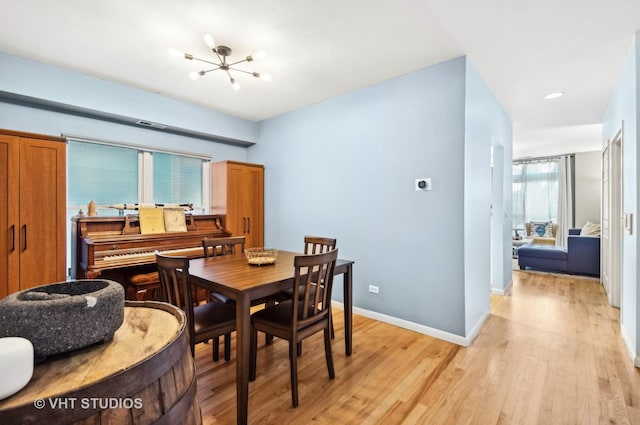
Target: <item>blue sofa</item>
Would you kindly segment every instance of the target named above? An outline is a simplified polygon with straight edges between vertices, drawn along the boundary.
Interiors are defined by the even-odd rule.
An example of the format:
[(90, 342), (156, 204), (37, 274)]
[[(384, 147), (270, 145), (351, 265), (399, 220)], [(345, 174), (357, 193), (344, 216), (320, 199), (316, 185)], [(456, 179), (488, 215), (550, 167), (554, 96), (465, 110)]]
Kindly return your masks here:
[(581, 229), (569, 229), (568, 243), (566, 248), (553, 245), (549, 245), (529, 244), (521, 246), (518, 250), (518, 264), (521, 270), (529, 269), (596, 276), (600, 277), (600, 237), (596, 236), (580, 236)]

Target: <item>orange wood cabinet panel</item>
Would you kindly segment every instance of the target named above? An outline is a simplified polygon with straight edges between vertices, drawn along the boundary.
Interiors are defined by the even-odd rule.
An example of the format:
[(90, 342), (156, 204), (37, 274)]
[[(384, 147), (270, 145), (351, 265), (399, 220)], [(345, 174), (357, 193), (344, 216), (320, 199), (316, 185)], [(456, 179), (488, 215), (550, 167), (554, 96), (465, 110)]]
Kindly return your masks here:
[(66, 276), (66, 144), (63, 138), (4, 130), (0, 130), (0, 277), (0, 298), (14, 292), (43, 284), (65, 280)]
[(19, 231), (19, 193), (18, 189), (19, 175), (19, 137), (0, 134), (0, 299), (19, 288), (19, 249), (17, 240)]
[(262, 247), (264, 243), (264, 166), (232, 161), (222, 161), (211, 164), (211, 174), (212, 178), (211, 187), (211, 214), (226, 214), (226, 229), (236, 236), (244, 235), (246, 239), (245, 248)]

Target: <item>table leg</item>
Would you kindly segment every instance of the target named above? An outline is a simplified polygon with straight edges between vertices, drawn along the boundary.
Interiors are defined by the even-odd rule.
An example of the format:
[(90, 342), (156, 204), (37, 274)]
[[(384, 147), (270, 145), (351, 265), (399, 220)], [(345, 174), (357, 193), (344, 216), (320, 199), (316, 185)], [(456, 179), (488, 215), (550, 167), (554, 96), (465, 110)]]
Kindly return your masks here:
[(247, 295), (242, 294), (236, 302), (236, 323), (237, 353), (236, 363), (237, 389), (237, 425), (246, 425), (248, 421), (248, 404), (249, 382), (250, 352), (250, 300)]
[(345, 354), (349, 357), (352, 353), (352, 265), (349, 264), (343, 278), (344, 316), (345, 340)]

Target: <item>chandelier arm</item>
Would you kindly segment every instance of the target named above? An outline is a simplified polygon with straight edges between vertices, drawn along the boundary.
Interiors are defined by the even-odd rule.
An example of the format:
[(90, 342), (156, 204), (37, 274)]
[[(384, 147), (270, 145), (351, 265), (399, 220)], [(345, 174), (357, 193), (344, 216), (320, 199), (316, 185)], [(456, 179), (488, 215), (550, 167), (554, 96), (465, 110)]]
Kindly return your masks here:
[(196, 60), (202, 62), (217, 66), (219, 67), (221, 65), (218, 63), (202, 59), (195, 57), (194, 56), (192, 60)]
[(214, 52), (218, 58), (219, 61), (221, 65), (227, 64), (226, 63), (226, 56), (222, 55), (221, 55), (216, 51), (214, 51)]
[(232, 71), (240, 72), (252, 75), (255, 73), (253, 72), (244, 70), (236, 68), (230, 68), (232, 67), (228, 68), (234, 70)]
[(246, 57), (245, 59), (240, 60), (236, 62), (228, 64), (229, 67), (232, 67), (234, 65), (241, 64), (239, 63), (247, 62), (247, 61)]
[(213, 68), (208, 70), (205, 70), (201, 71), (205, 73), (205, 74), (210, 72), (215, 71), (220, 69), (220, 66), (215, 67), (217, 68)]

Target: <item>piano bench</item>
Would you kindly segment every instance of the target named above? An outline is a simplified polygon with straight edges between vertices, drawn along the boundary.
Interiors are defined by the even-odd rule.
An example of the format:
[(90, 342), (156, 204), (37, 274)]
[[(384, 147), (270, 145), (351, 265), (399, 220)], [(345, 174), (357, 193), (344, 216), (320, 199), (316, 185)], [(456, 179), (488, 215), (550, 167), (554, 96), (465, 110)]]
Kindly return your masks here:
[[(127, 284), (126, 297), (128, 300), (141, 301), (151, 300), (160, 301), (160, 283), (157, 270), (156, 272), (142, 273), (132, 275), (127, 277)], [(208, 300), (208, 292), (202, 288), (194, 288), (194, 292), (192, 295), (196, 303)]]
[(138, 301), (153, 300), (159, 300), (159, 295), (160, 284), (158, 272), (151, 272), (149, 273), (144, 273), (132, 275), (127, 278), (128, 283), (127, 292), (127, 299)]

